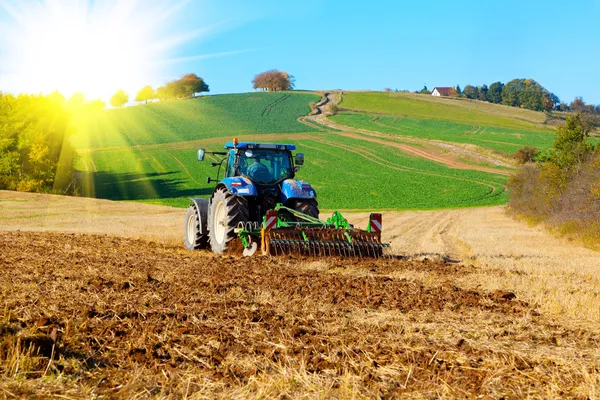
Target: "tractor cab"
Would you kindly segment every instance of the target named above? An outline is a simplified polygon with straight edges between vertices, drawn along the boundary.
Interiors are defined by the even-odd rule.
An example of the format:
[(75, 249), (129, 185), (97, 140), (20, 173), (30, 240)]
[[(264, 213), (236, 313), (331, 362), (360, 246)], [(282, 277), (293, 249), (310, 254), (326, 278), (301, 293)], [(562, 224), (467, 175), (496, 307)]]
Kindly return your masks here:
[[(255, 184), (262, 185), (275, 185), (289, 179), (293, 179), (296, 173), (304, 162), (304, 155), (301, 153), (296, 153), (295, 162), (291, 152), (297, 148), (293, 145), (287, 144), (269, 144), (245, 142), (238, 142), (234, 140), (234, 142), (229, 142), (224, 146), (227, 152), (213, 154), (227, 155), (221, 161), (212, 165), (221, 167), (225, 160), (224, 171), (225, 178), (242, 177), (246, 178)], [(198, 150), (198, 159), (202, 161), (205, 153), (204, 149)], [(209, 178), (208, 183), (212, 181), (218, 181), (221, 173), (220, 167), (216, 179)]]
[(286, 149), (259, 148), (250, 148), (230, 150), (228, 160), (226, 175), (227, 177), (238, 176), (246, 177), (257, 184), (262, 185), (266, 185), (275, 184), (287, 179), (293, 179), (295, 174), (291, 152)]

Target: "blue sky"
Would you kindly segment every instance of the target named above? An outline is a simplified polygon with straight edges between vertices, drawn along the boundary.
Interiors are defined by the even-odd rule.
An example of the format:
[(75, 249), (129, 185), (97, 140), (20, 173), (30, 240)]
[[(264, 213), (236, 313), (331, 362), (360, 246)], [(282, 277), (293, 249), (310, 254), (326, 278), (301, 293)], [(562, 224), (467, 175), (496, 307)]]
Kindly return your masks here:
[[(596, 73), (600, 59), (596, 46), (600, 32), (595, 26), (600, 15), (600, 1), (579, 0), (574, 7), (559, 1), (388, 1), (354, 2), (333, 0), (267, 1), (140, 1), (128, 0), (134, 9), (145, 10), (171, 3), (178, 6), (168, 17), (156, 22), (151, 36), (154, 41), (167, 37), (177, 37), (173, 45), (161, 54), (161, 60), (147, 76), (150, 84), (156, 85), (187, 72), (195, 72), (206, 80), (213, 93), (243, 92), (252, 90), (250, 81), (256, 73), (275, 68), (295, 74), (297, 89), (364, 89), (381, 90), (385, 88), (416, 90), (424, 87), (491, 83), (498, 80), (506, 82), (514, 78), (533, 78), (567, 102), (580, 95), (589, 103), (600, 104), (600, 86)], [(0, 25), (12, 17), (0, 8)], [(0, 86), (13, 84), (6, 75)], [(133, 12), (128, 18), (139, 18), (140, 12)], [(3, 48), (0, 42), (0, 58)]]

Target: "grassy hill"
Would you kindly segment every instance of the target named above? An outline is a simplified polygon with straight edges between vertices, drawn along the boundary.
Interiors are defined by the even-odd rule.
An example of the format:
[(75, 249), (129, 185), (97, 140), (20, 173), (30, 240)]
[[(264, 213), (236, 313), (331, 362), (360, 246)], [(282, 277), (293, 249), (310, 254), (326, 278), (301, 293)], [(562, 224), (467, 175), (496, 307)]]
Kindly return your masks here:
[(251, 93), (208, 96), (194, 99), (135, 106), (119, 109), (106, 110), (97, 113), (85, 114), (75, 121), (77, 133), (71, 140), (75, 148), (90, 149), (135, 146), (195, 140), (204, 138), (245, 134), (279, 132), (299, 132), (313, 129), (296, 121), (298, 117), (305, 115), (310, 111), (308, 102), (320, 100), (320, 96), (312, 93)]
[(554, 140), (554, 128), (546, 124), (546, 114), (528, 110), (476, 101), (463, 100), (404, 93), (360, 92), (350, 92), (345, 94), (340, 105), (345, 111), (331, 118), (336, 122), (350, 127), (396, 135), (475, 145), (484, 148), (508, 154), (514, 154), (517, 150), (526, 146), (534, 146), (541, 150), (551, 147)]
[(548, 120), (544, 113), (519, 108), (463, 99), (442, 98), (426, 95), (407, 93), (365, 92), (344, 92), (343, 99), (340, 106), (345, 109), (376, 113), (427, 119), (450, 121), (464, 124), (493, 126), (518, 129), (553, 132), (554, 128), (543, 124)]
[[(484, 172), (451, 168), (437, 162), (410, 155), (396, 147), (370, 142), (360, 135), (345, 137), (332, 132), (324, 132), (298, 122), (297, 118), (310, 112), (308, 103), (320, 99), (316, 93), (253, 93), (211, 96), (195, 99), (145, 105), (101, 112), (75, 121), (79, 131), (72, 141), (79, 149), (80, 158), (77, 166), (85, 175), (83, 190), (87, 196), (117, 200), (125, 200), (186, 207), (190, 197), (211, 195), (214, 184), (205, 184), (207, 175), (216, 178), (216, 170), (210, 166), (210, 160), (201, 164), (195, 160), (196, 149), (201, 147), (219, 151), (225, 142), (236, 136), (243, 140), (296, 143), (300, 152), (305, 152), (307, 161), (298, 176), (312, 183), (318, 191), (320, 206), (324, 209), (427, 209), (504, 204), (507, 200), (505, 188), (506, 177)], [(402, 135), (418, 132), (449, 141), (456, 140), (463, 130), (474, 129), (469, 124), (430, 118), (387, 116), (379, 113), (411, 110), (413, 115), (440, 116), (438, 109), (453, 106), (398, 97), (390, 97), (392, 104), (379, 93), (353, 93), (344, 95), (344, 102), (353, 101), (354, 107), (373, 108), (377, 113), (344, 113), (334, 118), (342, 123)], [(456, 114), (446, 110), (446, 115), (458, 115), (464, 120), (499, 121), (509, 120), (518, 125), (537, 126), (533, 123), (469, 110)], [(485, 133), (495, 135), (499, 132), (511, 137), (514, 128), (497, 127)], [(398, 99), (409, 108), (397, 109)], [(536, 132), (544, 138), (551, 138), (552, 134)], [(499, 140), (498, 146), (511, 146)]]
[(534, 146), (540, 149), (546, 149), (551, 147), (554, 140), (554, 135), (546, 132), (534, 131), (513, 128), (460, 123), (446, 120), (431, 119), (353, 112), (342, 112), (335, 116), (331, 117), (335, 122), (352, 127), (396, 135), (429, 139), (458, 143), (471, 144), (504, 153), (512, 154), (525, 146)]
[[(344, 137), (333, 137), (328, 133), (258, 135), (253, 138), (266, 142), (293, 142), (306, 157), (306, 165), (300, 170), (298, 177), (310, 181), (318, 192), (320, 207), (330, 209), (424, 209), (504, 204), (507, 199), (504, 185), (506, 177), (476, 171), (452, 169), (440, 164), (420, 158), (409, 156), (398, 149)], [(106, 150), (82, 153), (80, 169), (94, 165), (96, 172), (87, 172), (84, 189), (88, 196), (116, 200), (130, 200), (181, 207), (189, 206), (189, 198), (210, 195), (214, 186), (206, 184), (206, 176), (216, 177), (217, 169), (210, 166), (210, 160), (197, 162), (195, 150), (199, 145), (214, 150), (222, 149), (223, 139), (218, 138), (199, 142), (191, 142), (175, 146), (155, 146)], [(252, 138), (240, 136), (241, 141)]]

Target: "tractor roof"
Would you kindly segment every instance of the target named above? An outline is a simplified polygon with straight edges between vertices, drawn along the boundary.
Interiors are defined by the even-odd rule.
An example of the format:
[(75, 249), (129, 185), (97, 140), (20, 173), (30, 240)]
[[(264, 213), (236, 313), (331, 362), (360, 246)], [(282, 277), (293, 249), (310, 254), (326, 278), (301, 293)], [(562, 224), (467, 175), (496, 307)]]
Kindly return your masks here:
[(296, 150), (296, 146), (291, 144), (273, 144), (265, 143), (243, 142), (239, 142), (236, 147), (233, 142), (227, 142), (224, 147), (226, 149), (232, 149), (236, 148), (241, 149), (265, 149), (286, 150), (290, 151), (292, 150)]

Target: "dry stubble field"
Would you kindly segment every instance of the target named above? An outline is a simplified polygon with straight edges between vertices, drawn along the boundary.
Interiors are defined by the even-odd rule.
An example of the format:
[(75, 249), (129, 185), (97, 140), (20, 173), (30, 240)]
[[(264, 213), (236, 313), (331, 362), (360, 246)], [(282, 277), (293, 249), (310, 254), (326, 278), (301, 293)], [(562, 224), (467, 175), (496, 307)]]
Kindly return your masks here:
[[(0, 319), (0, 397), (120, 398), (124, 397), (207, 398), (220, 397), (303, 398), (598, 398), (600, 394), (600, 335), (598, 253), (574, 246), (537, 228), (529, 228), (506, 216), (502, 208), (384, 214), (384, 230), (402, 257), (380, 261), (318, 260), (303, 258), (243, 258), (186, 252), (178, 243), (182, 211), (162, 207), (0, 192), (0, 282), (3, 313)], [(352, 215), (360, 223), (366, 215)]]

